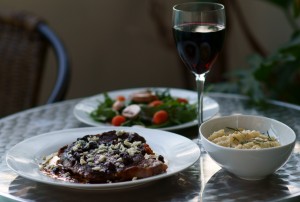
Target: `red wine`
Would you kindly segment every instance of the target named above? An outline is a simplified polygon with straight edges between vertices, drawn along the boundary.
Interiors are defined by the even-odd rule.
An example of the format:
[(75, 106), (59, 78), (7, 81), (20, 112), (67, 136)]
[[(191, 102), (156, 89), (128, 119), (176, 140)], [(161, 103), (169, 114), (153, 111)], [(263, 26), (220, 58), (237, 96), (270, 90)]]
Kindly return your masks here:
[(203, 23), (189, 23), (176, 26), (173, 29), (174, 38), (176, 43), (177, 49), (181, 58), (185, 64), (193, 73), (198, 74), (202, 74), (208, 72), (214, 62), (219, 54), (221, 50), (223, 44), (225, 32), (225, 28), (223, 25)]

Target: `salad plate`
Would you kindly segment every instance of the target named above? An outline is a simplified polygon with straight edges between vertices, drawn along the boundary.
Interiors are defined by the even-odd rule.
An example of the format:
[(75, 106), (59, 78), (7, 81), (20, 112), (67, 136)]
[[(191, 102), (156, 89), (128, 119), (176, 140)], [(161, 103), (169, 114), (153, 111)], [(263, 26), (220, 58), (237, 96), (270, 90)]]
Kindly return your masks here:
[[(24, 178), (43, 183), (56, 186), (89, 190), (109, 190), (124, 189), (137, 186), (156, 181), (163, 178), (171, 176), (186, 169), (197, 161), (200, 155), (200, 150), (197, 144), (185, 137), (171, 132), (154, 129), (127, 127), (89, 127), (85, 128), (78, 128), (56, 131), (39, 135), (25, 140), (12, 147), (6, 154), (6, 162), (8, 167)], [(55, 152), (60, 148), (65, 145), (71, 144), (75, 140), (88, 134), (98, 134), (112, 130), (122, 130), (130, 132), (135, 132), (144, 137), (155, 153), (163, 155), (168, 166), (166, 173), (146, 178), (123, 182), (96, 184), (84, 184), (65, 181), (52, 178), (46, 175), (41, 172), (39, 166), (43, 161), (43, 157), (47, 156)]]
[[(108, 123), (99, 122), (95, 120), (91, 117), (91, 113), (96, 110), (100, 102), (104, 101), (105, 97), (104, 93), (96, 95), (84, 99), (79, 102), (75, 106), (73, 110), (74, 116), (80, 121), (88, 125), (93, 126), (112, 126)], [(112, 99), (116, 99), (119, 96), (123, 96), (128, 99), (133, 94), (139, 92), (144, 91), (148, 89), (155, 91), (163, 91), (168, 89), (171, 96), (174, 97), (183, 98), (187, 100), (189, 104), (197, 104), (197, 92), (183, 89), (173, 88), (166, 88), (160, 87), (158, 88), (144, 87), (142, 88), (135, 88), (119, 90), (107, 92), (107, 93)], [(217, 102), (208, 96), (204, 96), (204, 100), (203, 109), (204, 112), (203, 117), (205, 121), (217, 114), (219, 110), (219, 106)], [(197, 119), (184, 123), (176, 125), (168, 126), (158, 128), (161, 130), (167, 130), (169, 131), (174, 130), (181, 129), (197, 125)]]

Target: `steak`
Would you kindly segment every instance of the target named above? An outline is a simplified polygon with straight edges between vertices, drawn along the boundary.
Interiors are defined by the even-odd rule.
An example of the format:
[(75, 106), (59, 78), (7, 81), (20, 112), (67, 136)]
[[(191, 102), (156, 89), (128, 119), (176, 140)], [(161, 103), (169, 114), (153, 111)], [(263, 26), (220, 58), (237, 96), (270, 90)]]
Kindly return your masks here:
[(44, 166), (42, 170), (52, 176), (60, 179), (64, 178), (69, 181), (84, 183), (104, 183), (128, 181), (157, 175), (166, 172), (167, 166), (164, 161), (164, 157), (160, 155), (156, 155), (152, 150), (143, 137), (136, 133), (131, 132), (119, 131), (114, 130), (94, 135), (87, 135), (81, 138), (79, 138), (74, 142), (59, 149), (57, 153), (58, 159), (55, 166)]

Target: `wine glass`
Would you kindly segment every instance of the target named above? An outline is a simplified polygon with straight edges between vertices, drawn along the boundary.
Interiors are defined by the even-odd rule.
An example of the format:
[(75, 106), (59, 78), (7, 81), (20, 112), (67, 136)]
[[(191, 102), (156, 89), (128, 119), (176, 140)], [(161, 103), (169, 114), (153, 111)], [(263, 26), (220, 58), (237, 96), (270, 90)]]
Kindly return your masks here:
[[(190, 3), (186, 3), (175, 5), (173, 8), (173, 33), (178, 53), (185, 65), (195, 76), (197, 86), (198, 100), (197, 112), (198, 124), (198, 128), (203, 122), (203, 92), (206, 74), (208, 73), (220, 52), (223, 44), (225, 32), (225, 9), (223, 5), (218, 3), (207, 3), (194, 2)], [(199, 139), (200, 141), (200, 134)]]

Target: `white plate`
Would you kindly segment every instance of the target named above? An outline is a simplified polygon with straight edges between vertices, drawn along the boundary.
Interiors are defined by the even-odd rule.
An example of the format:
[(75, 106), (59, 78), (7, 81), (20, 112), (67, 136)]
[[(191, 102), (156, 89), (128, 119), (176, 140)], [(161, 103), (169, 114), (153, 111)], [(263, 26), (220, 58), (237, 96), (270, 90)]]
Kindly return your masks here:
[[(9, 167), (22, 177), (32, 180), (48, 184), (72, 188), (85, 189), (94, 190), (92, 189), (103, 190), (107, 190), (122, 189), (140, 185), (173, 175), (187, 168), (196, 162), (201, 154), (198, 146), (188, 138), (169, 132), (160, 130), (130, 127), (90, 127), (88, 128), (81, 128), (57, 131), (47, 133), (27, 139), (19, 143), (9, 150), (6, 155), (6, 162)], [(133, 181), (113, 183), (103, 184), (84, 184), (67, 182), (51, 178), (41, 173), (39, 169), (39, 165), (42, 161), (42, 158), (56, 151), (63, 146), (74, 142), (78, 137), (82, 137), (85, 135), (102, 133), (111, 130), (119, 130), (132, 131), (136, 132), (145, 138), (147, 142), (153, 149), (155, 153), (163, 155), (167, 162), (168, 168), (166, 173), (143, 179)]]
[[(106, 123), (97, 122), (91, 118), (90, 113), (98, 107), (99, 103), (104, 101), (104, 94), (100, 94), (85, 99), (79, 102), (74, 108), (73, 112), (76, 118), (80, 121), (89, 125), (94, 126), (110, 126), (110, 124)], [(202, 119), (207, 120), (217, 114), (219, 110), (219, 106), (217, 102), (211, 98), (204, 96), (203, 109), (204, 113)], [(197, 103), (197, 94), (195, 91), (183, 90), (185, 89), (168, 88), (169, 90), (172, 97), (180, 97), (188, 99), (189, 103)], [(147, 89), (158, 90), (163, 91), (167, 88), (152, 88), (137, 88), (120, 90), (108, 92), (108, 94), (111, 98), (115, 99), (116, 97), (121, 95), (127, 97), (127, 98), (134, 93)], [(158, 129), (165, 130), (173, 130), (180, 129), (197, 125), (197, 120), (196, 120), (182, 124), (168, 127), (160, 128)]]

